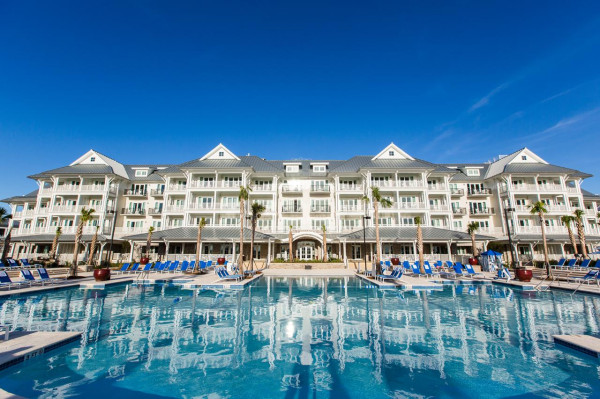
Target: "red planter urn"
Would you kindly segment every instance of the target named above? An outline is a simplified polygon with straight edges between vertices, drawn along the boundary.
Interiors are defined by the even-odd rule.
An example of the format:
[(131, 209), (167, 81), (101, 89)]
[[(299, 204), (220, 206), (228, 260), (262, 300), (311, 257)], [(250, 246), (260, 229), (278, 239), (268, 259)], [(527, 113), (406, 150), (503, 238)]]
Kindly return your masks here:
[(523, 268), (517, 268), (516, 271), (516, 277), (517, 277), (519, 281), (526, 282), (530, 282), (532, 278), (533, 275), (532, 270), (527, 269)]
[(111, 269), (105, 268), (107, 269), (95, 269), (93, 273), (93, 275), (96, 281), (106, 281), (110, 280), (111, 273)]
[(391, 262), (393, 264), (391, 265), (398, 266), (400, 261), (399, 258), (391, 258)]
[(470, 257), (468, 261), (470, 265), (478, 265), (478, 261), (477, 258), (471, 257)]
[(149, 263), (150, 261), (149, 257), (141, 257), (140, 259), (140, 263), (141, 265), (145, 265)]
[(218, 265), (224, 265), (225, 263), (225, 258), (223, 257), (219, 257), (221, 258), (217, 258), (217, 261)]

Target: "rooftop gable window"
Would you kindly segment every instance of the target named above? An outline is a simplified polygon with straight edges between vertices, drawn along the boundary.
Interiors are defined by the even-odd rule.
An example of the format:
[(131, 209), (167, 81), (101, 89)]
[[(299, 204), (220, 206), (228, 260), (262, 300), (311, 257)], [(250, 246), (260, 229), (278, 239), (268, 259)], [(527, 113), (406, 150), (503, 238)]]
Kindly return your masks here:
[(144, 177), (148, 175), (148, 171), (146, 170), (136, 170), (135, 172), (135, 176), (138, 177)]
[(466, 168), (467, 176), (480, 176), (480, 171), (479, 169), (469, 168), (467, 170)]

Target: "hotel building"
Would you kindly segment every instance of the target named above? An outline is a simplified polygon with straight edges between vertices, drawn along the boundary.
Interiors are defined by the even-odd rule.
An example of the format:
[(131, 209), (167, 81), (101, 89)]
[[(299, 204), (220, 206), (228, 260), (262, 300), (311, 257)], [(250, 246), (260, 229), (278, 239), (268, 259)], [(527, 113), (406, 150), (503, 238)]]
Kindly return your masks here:
[[(539, 217), (530, 214), (529, 205), (540, 200), (547, 204), (546, 231), (551, 259), (574, 253), (566, 229), (559, 219), (577, 209), (585, 210), (585, 237), (590, 248), (600, 242), (600, 229), (597, 218), (600, 197), (581, 189), (581, 182), (592, 175), (572, 169), (549, 164), (526, 147), (488, 163), (436, 164), (415, 158), (392, 143), (375, 156), (355, 156), (346, 160), (268, 160), (255, 156), (238, 156), (220, 143), (203, 157), (179, 164), (125, 165), (92, 149), (69, 165), (30, 176), (40, 186), (35, 192), (2, 200), (10, 204), (13, 217), (9, 254), (16, 258), (40, 258), (49, 252), (58, 226), (62, 228), (58, 253), (63, 261), (71, 261), (74, 237), (82, 208), (94, 208), (93, 218), (84, 228), (81, 260), (87, 258), (92, 235), (98, 230), (99, 251), (95, 254), (105, 260), (112, 239), (111, 259), (119, 262), (139, 257), (145, 246), (149, 226), (155, 228), (152, 238), (151, 259), (193, 259), (196, 251), (197, 224), (202, 217), (207, 222), (202, 234), (202, 257), (209, 258), (224, 256), (231, 259), (239, 252), (240, 212), (238, 197), (240, 186), (251, 187), (245, 217), (252, 202), (260, 202), (267, 208), (258, 221), (254, 251), (255, 257), (269, 261), (288, 258), (290, 228), (294, 259), (310, 260), (323, 258), (323, 226), (325, 226), (328, 256), (347, 262), (373, 257), (375, 239), (374, 216), (371, 188), (375, 187), (394, 204), (388, 208), (378, 207), (383, 258), (415, 259), (416, 254), (416, 216), (422, 219), (426, 258), (463, 260), (471, 252), (471, 240), (465, 229), (470, 222), (478, 222), (477, 245), (483, 249), (490, 241), (507, 244), (509, 228), (520, 260), (543, 258)], [(248, 258), (250, 248), (250, 228), (245, 228), (244, 252)]]

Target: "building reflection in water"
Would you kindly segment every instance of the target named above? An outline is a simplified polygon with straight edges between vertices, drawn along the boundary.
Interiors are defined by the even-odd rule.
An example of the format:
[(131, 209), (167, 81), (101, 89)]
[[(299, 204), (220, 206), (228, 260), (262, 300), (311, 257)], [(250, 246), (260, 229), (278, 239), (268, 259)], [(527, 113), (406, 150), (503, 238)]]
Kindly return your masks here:
[[(229, 391), (236, 394), (235, 387), (273, 393), (273, 397), (308, 397), (316, 393), (334, 392), (336, 397), (436, 395), (443, 390), (450, 396), (472, 395), (478, 388), (469, 381), (483, 381), (488, 393), (516, 393), (548, 389), (547, 378), (566, 381), (569, 371), (582, 375), (582, 367), (594, 370), (585, 360), (566, 354), (552, 344), (552, 334), (597, 334), (600, 329), (598, 297), (546, 292), (531, 295), (500, 286), (450, 285), (439, 291), (403, 292), (396, 290), (380, 290), (356, 278), (284, 278), (266, 277), (244, 290), (187, 290), (165, 285), (145, 286), (123, 285), (100, 291), (64, 289), (47, 294), (3, 300), (0, 306), (0, 323), (19, 329), (47, 331), (83, 331), (82, 343), (54, 359), (72, 370), (71, 377), (62, 382), (59, 377), (50, 382), (41, 375), (58, 372), (59, 367), (45, 370), (46, 364), (28, 365), (30, 374), (41, 373), (35, 385), (41, 391), (55, 389), (71, 392), (92, 379), (106, 376), (129, 390), (165, 394), (176, 384), (181, 390), (180, 395)], [(592, 389), (589, 385), (576, 388), (576, 378), (568, 389)]]

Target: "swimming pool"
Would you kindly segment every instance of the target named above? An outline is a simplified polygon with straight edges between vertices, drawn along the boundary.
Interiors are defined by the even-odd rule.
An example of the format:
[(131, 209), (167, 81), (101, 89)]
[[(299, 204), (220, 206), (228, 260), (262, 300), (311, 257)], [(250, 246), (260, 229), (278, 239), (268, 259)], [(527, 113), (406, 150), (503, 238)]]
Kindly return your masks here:
[(494, 285), (450, 285), (434, 292), (404, 292), (397, 290), (380, 290), (357, 278), (286, 278), (264, 277), (243, 290), (187, 290), (171, 285), (138, 286), (130, 284), (118, 285), (99, 291), (64, 289), (37, 295), (9, 298), (0, 302), (0, 322), (28, 330), (61, 331), (85, 331), (82, 340), (1, 372), (0, 388), (25, 397), (187, 397), (214, 398), (237, 397), (290, 398), (488, 397), (535, 395), (543, 397), (589, 397), (600, 392), (598, 360), (553, 345), (552, 334), (573, 333), (599, 334), (600, 326), (600, 297), (554, 292), (528, 293)]

